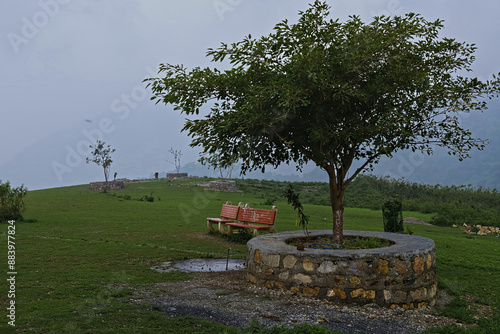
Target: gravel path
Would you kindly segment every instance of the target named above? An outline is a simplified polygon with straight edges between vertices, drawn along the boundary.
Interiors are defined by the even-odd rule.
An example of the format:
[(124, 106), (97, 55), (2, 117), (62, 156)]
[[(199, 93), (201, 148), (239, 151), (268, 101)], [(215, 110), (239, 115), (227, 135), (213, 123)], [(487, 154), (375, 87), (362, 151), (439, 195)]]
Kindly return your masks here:
[(198, 273), (193, 280), (179, 283), (167, 283), (155, 284), (136, 291), (131, 298), (135, 303), (145, 303), (152, 304), (162, 309), (165, 314), (172, 317), (183, 316), (191, 316), (205, 319), (231, 326), (243, 327), (254, 319), (258, 321), (265, 327), (269, 328), (277, 325), (286, 324), (292, 325), (304, 322), (323, 325), (332, 330), (348, 333), (382, 334), (387, 333), (413, 333), (421, 331), (429, 327), (451, 325), (460, 325), (453, 320), (442, 317), (431, 316), (429, 309), (411, 310), (400, 309), (392, 310), (371, 305), (361, 307), (357, 306), (340, 306), (324, 300), (257, 287), (246, 282), (245, 272), (241, 271), (224, 272)]

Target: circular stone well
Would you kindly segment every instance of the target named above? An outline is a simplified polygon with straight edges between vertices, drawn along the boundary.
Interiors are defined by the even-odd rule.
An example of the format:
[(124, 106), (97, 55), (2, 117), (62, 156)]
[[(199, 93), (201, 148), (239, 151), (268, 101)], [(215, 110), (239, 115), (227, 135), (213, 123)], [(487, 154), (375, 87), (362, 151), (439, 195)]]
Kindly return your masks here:
[[(336, 302), (360, 304), (373, 303), (386, 307), (418, 308), (435, 305), (437, 290), (435, 245), (433, 240), (424, 237), (381, 232), (357, 231), (344, 231), (344, 236), (376, 237), (391, 240), (395, 244), (391, 246), (371, 249), (349, 250), (306, 249), (302, 251), (293, 246), (287, 244), (287, 240), (304, 237), (304, 231), (295, 231), (264, 235), (251, 239), (247, 245), (247, 277), (252, 283), (272, 289), (279, 289), (329, 299)], [(310, 237), (331, 236), (331, 231), (323, 230), (321, 231), (310, 231)]]

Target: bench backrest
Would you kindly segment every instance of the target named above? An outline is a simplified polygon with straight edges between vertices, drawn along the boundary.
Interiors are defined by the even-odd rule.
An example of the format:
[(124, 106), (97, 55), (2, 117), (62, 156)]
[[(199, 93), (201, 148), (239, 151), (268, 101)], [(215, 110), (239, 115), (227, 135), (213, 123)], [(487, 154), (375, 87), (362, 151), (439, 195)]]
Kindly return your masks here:
[(238, 219), (240, 222), (251, 223), (257, 223), (270, 225), (274, 225), (276, 216), (276, 210), (272, 210), (252, 208), (242, 208), (240, 215)]
[(240, 206), (225, 204), (223, 204), (220, 216), (223, 218), (231, 219), (235, 220), (239, 218), (238, 217), (241, 207)]

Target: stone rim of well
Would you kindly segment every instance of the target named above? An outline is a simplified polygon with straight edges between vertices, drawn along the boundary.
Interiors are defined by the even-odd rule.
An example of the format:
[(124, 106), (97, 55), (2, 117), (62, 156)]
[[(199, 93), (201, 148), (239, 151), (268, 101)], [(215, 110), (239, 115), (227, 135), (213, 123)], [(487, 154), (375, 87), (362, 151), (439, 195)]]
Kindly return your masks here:
[[(307, 248), (304, 250), (297, 250), (295, 246), (287, 244), (287, 241), (296, 238), (305, 237), (304, 231), (291, 231), (262, 235), (256, 238), (251, 239), (247, 244), (248, 247), (257, 248), (263, 250), (270, 254), (280, 254), (284, 252), (288, 254), (296, 254), (303, 255), (305, 251), (311, 255), (324, 255), (344, 257), (349, 257), (351, 256), (355, 258), (359, 256), (388, 254), (395, 255), (400, 254), (402, 257), (404, 254), (413, 255), (415, 251), (422, 252), (429, 252), (435, 249), (435, 244), (433, 240), (429, 238), (413, 235), (401, 234), (386, 232), (344, 230), (344, 236), (357, 237), (357, 236), (366, 238), (373, 237), (391, 240), (394, 244), (386, 247), (362, 249), (315, 249)], [(332, 234), (332, 230), (313, 230), (308, 232), (311, 237), (327, 236)]]

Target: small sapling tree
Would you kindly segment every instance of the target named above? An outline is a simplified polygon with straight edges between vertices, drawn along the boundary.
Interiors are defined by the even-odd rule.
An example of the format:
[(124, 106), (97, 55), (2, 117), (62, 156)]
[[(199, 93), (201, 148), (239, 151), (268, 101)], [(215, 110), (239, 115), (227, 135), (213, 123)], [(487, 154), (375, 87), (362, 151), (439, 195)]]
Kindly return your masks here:
[[(214, 154), (201, 156), (199, 160), (202, 165), (207, 165), (211, 167), (215, 170), (219, 170), (220, 176), (222, 181), (224, 181), (224, 178), (230, 179), (234, 168), (235, 163), (238, 162), (236, 158), (231, 161), (221, 161), (220, 157), (220, 153)], [(224, 170), (226, 173), (226, 177), (224, 177)]]
[[(207, 55), (215, 62), (229, 60), (230, 69), (196, 68), (189, 70), (182, 65), (160, 64), (159, 72), (165, 77), (148, 79), (155, 101), (174, 105), (174, 109), (190, 115), (198, 115), (202, 107), (210, 105), (206, 117), (187, 120), (183, 128), (193, 138), (191, 146), (201, 146), (204, 154), (219, 154), (219, 163), (230, 162), (237, 156), (242, 163), (241, 172), (294, 163), (299, 170), (308, 162), (313, 162), (327, 173), (333, 217), (333, 243), (343, 243), (343, 194), (350, 182), (363, 171), (370, 169), (383, 157), (405, 149), (432, 154), (435, 146), (444, 147), (461, 160), (467, 157), (472, 148), (482, 149), (487, 142), (474, 136), (459, 124), (459, 113), (486, 109), (486, 99), (498, 95), (500, 84), (498, 79), (483, 81), (467, 75), (474, 60), (475, 46), (440, 36), (443, 20), (428, 21), (418, 14), (390, 17), (381, 16), (366, 24), (358, 16), (352, 16), (345, 22), (329, 19), (329, 7), (326, 2), (316, 1), (305, 11), (301, 12), (297, 23), (291, 24), (286, 20), (277, 24), (271, 34), (256, 39), (249, 35), (240, 42), (222, 45), (217, 49), (209, 49)], [(360, 167), (351, 168), (356, 160), (360, 162)]]
[(108, 182), (111, 163), (112, 164), (111, 153), (115, 152), (115, 149), (111, 149), (110, 145), (106, 146), (105, 142), (98, 140), (95, 145), (91, 145), (90, 148), (92, 149), (91, 153), (92, 157), (86, 157), (86, 163), (92, 162), (103, 168), (106, 183)]
[(182, 154), (180, 150), (174, 150), (172, 147), (169, 151), (174, 157), (174, 163), (176, 170), (177, 173), (180, 173), (181, 163), (181, 158)]

